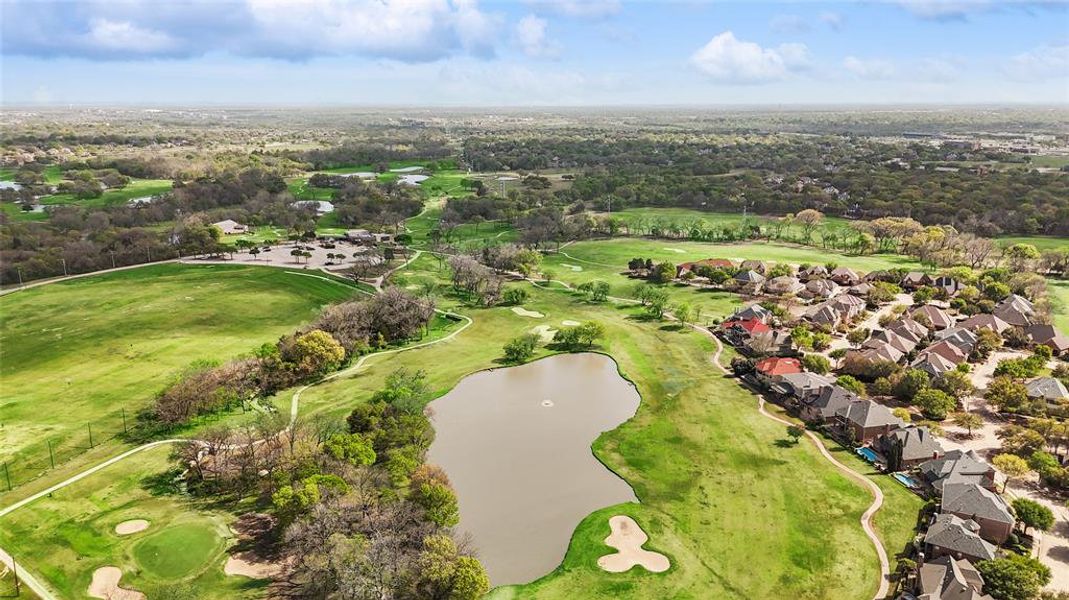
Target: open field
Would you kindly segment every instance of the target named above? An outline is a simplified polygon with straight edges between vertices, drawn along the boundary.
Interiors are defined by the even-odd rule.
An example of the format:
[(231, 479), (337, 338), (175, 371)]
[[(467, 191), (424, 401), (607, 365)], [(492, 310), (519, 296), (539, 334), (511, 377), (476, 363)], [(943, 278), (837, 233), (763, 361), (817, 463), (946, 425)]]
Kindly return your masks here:
[(1053, 322), (1062, 332), (1069, 332), (1069, 281), (1065, 280), (1061, 280), (1047, 279), (1048, 289), (1051, 298), (1053, 311)]
[(243, 266), (195, 266), (168, 264), (141, 268), (67, 281), (0, 297), (2, 347), (0, 357), (4, 385), (0, 393), (0, 419), (5, 431), (0, 447), (16, 484), (50, 466), (47, 443), (54, 445), (57, 462), (88, 449), (90, 427), (97, 445), (123, 431), (122, 408), (131, 426), (137, 414), (176, 371), (199, 359), (227, 359), (273, 340), (312, 318), (327, 304), (349, 296), (348, 287), (312, 278), (292, 275), (283, 269)]
[[(229, 514), (196, 505), (191, 499), (178, 494), (170, 483), (174, 476), (168, 447), (159, 447), (137, 454), (0, 519), (0, 543), (21, 562), (32, 566), (35, 575), (65, 598), (84, 598), (94, 570), (104, 566), (118, 566), (123, 572), (120, 586), (145, 592), (149, 598), (252, 598), (262, 596), (262, 582), (223, 575), (224, 551), (230, 542)], [(147, 531), (119, 537), (113, 529), (119, 522), (136, 518), (150, 521)]]
[(1051, 250), (1055, 249), (1064, 250), (1069, 250), (1069, 239), (1049, 236), (1008, 236), (996, 238), (1000, 246), (1005, 247), (1018, 243), (1022, 243), (1034, 245), (1038, 250)]

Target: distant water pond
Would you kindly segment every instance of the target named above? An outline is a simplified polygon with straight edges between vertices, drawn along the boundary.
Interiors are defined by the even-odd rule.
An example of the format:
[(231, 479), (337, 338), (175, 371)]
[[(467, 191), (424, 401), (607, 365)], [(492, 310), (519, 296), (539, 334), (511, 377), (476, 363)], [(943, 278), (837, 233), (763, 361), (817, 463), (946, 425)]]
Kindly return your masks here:
[(529, 582), (553, 570), (562, 560), (575, 527), (588, 514), (605, 506), (637, 500), (631, 487), (594, 458), (590, 445), (602, 432), (612, 430), (635, 414), (641, 400), (635, 387), (619, 375), (615, 362), (602, 354), (586, 353), (554, 356), (521, 366), (477, 373), (463, 379), (452, 391), (429, 405), (437, 436), (429, 451), (428, 461), (440, 465), (448, 473), (459, 499), (460, 514), (459, 533), (470, 534), (494, 586)]

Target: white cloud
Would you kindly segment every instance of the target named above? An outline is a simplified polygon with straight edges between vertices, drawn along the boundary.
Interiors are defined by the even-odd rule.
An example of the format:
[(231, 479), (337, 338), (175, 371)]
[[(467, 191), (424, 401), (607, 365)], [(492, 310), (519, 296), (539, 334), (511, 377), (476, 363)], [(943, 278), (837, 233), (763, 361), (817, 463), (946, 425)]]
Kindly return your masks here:
[(843, 62), (844, 68), (856, 76), (865, 79), (886, 79), (891, 77), (895, 72), (894, 64), (889, 61), (880, 59), (863, 59), (852, 56), (847, 56)]
[(806, 67), (809, 63), (808, 48), (803, 44), (798, 43), (784, 44), (774, 48), (765, 48), (755, 43), (737, 39), (731, 31), (726, 31), (713, 37), (710, 41), (691, 56), (690, 61), (693, 66), (715, 80), (739, 83), (757, 83), (782, 79), (792, 71)]
[(840, 31), (844, 23), (844, 17), (839, 13), (828, 11), (820, 13), (819, 20), (830, 28), (835, 31)]
[(1040, 81), (1050, 79), (1060, 79), (1064, 82), (1069, 69), (1069, 43), (1063, 43), (1059, 45), (1038, 47), (1032, 50), (1015, 55), (1005, 65), (1004, 70), (1011, 78), (1023, 81)]
[(547, 37), (548, 21), (533, 15), (527, 15), (516, 24), (516, 41), (521, 49), (527, 56), (536, 58), (553, 57), (559, 55), (559, 47)]
[(914, 69), (910, 71), (918, 80), (942, 83), (947, 83), (952, 82), (958, 79), (961, 73), (960, 68), (962, 65), (962, 60), (929, 57), (921, 59)]
[(165, 52), (175, 47), (175, 40), (165, 33), (140, 27), (127, 21), (114, 21), (102, 18), (95, 18), (90, 21), (90, 27), (85, 41), (92, 45), (105, 50), (121, 50), (139, 53), (146, 53)]
[(319, 54), (364, 54), (411, 61), (432, 60), (448, 55), (458, 48), (477, 55), (492, 55), (496, 24), (495, 18), (481, 12), (474, 0), (380, 0), (365, 0), (354, 2), (339, 0), (319, 0), (315, 2), (300, 0), (245, 0), (258, 31), (258, 42), (250, 53), (299, 58)]
[(916, 16), (929, 19), (963, 19), (970, 13), (989, 10), (993, 7), (990, 0), (898, 0), (899, 4)]

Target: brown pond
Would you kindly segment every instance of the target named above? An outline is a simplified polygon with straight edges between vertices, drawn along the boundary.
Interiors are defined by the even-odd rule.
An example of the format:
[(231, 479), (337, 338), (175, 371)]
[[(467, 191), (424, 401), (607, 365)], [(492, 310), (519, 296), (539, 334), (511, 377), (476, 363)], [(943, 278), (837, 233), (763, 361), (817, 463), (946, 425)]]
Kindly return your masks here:
[(619, 375), (614, 360), (596, 353), (556, 355), (523, 366), (480, 372), (464, 378), (451, 392), (430, 404), (436, 435), (427, 460), (445, 468), (458, 495), (460, 512), (459, 534), (470, 534), (494, 586), (529, 582), (553, 570), (562, 561), (572, 534), (580, 520), (598, 508), (637, 499), (629, 485), (602, 465), (592, 454), (591, 445), (601, 432), (613, 429), (636, 414), (640, 399), (635, 387)]

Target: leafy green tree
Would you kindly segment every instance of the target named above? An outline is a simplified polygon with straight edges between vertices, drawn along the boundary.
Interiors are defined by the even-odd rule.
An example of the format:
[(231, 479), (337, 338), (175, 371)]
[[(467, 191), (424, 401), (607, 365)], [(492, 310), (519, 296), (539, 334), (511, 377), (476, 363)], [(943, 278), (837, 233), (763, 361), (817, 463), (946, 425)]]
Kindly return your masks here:
[(610, 286), (607, 282), (598, 280), (593, 282), (591, 293), (591, 300), (595, 302), (602, 302), (607, 301), (610, 290)]
[(923, 411), (925, 415), (932, 419), (941, 421), (946, 418), (948, 413), (956, 407), (956, 402), (954, 398), (942, 391), (934, 388), (925, 388), (918, 392), (913, 399), (913, 403), (920, 407)]
[(988, 386), (984, 396), (989, 403), (1000, 411), (1013, 412), (1018, 412), (1028, 404), (1027, 388), (1023, 384), (1005, 376), (993, 378)]
[(394, 371), (386, 378), (385, 386), (372, 396), (372, 402), (380, 402), (395, 408), (403, 412), (414, 414), (421, 414), (428, 393), (426, 381), (426, 374), (424, 370), (410, 371), (403, 367)]
[(411, 499), (425, 510), (425, 516), (427, 520), (441, 527), (453, 527), (459, 520), (459, 512), (457, 499), (452, 489), (446, 484), (439, 482), (430, 482), (422, 484), (411, 492)]
[(926, 372), (917, 369), (907, 369), (898, 380), (894, 387), (894, 393), (897, 398), (907, 402), (912, 401), (919, 392), (929, 386), (929, 378)]
[(971, 380), (967, 374), (956, 370), (952, 370), (937, 377), (934, 382), (934, 387), (943, 391), (957, 400), (960, 401), (969, 396), (975, 392), (975, 388)]
[(349, 434), (339, 433), (331, 436), (324, 444), (324, 450), (334, 458), (355, 465), (367, 466), (375, 463), (377, 458), (371, 443), (363, 436), (359, 434)]
[(1051, 576), (1049, 569), (1035, 558), (1012, 554), (987, 561), (981, 561), (976, 565), (984, 581), (984, 592), (990, 595), (997, 600), (1032, 600), (1037, 597), (1041, 588), (1049, 583)]
[(837, 385), (862, 397), (867, 396), (867, 391), (865, 385), (854, 377), (850, 375), (840, 375), (836, 380)]
[(1028, 474), (1029, 470), (1028, 463), (1022, 458), (1013, 454), (1006, 453), (995, 456), (991, 461), (995, 468), (1004, 474), (1006, 478), (1003, 488), (1004, 491), (1012, 479), (1022, 477)]
[(1047, 507), (1033, 500), (1026, 498), (1015, 498), (1012, 503), (1013, 510), (1018, 520), (1023, 526), (1026, 533), (1029, 528), (1034, 528), (1043, 531), (1049, 531), (1053, 526), (1055, 521), (1053, 512)]
[(800, 438), (804, 435), (806, 429), (802, 426), (796, 425), (789, 425), (787, 428), (787, 435), (792, 438), (793, 443), (796, 444), (798, 443)]
[(814, 350), (821, 351), (825, 350), (830, 346), (832, 338), (829, 334), (822, 332), (815, 332), (812, 336), (812, 346)]
[(490, 585), (487, 574), (479, 561), (469, 556), (460, 555), (454, 541), (447, 535), (435, 534), (423, 539), (423, 548), (417, 560), (418, 568), (421, 579), (421, 597), (454, 600), (475, 600), (482, 597), (489, 591)]
[(968, 438), (972, 437), (973, 430), (983, 426), (983, 419), (978, 415), (974, 413), (964, 412), (960, 412), (953, 415), (952, 419), (952, 423), (957, 426), (966, 429), (968, 432)]
[(529, 333), (514, 338), (507, 343), (504, 347), (505, 361), (512, 363), (521, 363), (527, 361), (534, 353), (540, 341), (540, 336), (533, 333)]
[(282, 526), (288, 525), (318, 502), (321, 497), (318, 485), (312, 481), (304, 481), (299, 484), (281, 486), (272, 496), (272, 504), (279, 521)]
[(819, 354), (807, 354), (803, 356), (801, 361), (806, 370), (819, 374), (825, 374), (831, 370), (831, 365), (829, 359)]
[(298, 370), (308, 375), (320, 375), (337, 369), (345, 359), (345, 349), (328, 333), (322, 330), (314, 329), (297, 337), (290, 352), (285, 357), (288, 361), (296, 363)]
[(669, 262), (663, 262), (657, 264), (650, 273), (650, 280), (656, 283), (667, 283), (673, 280), (676, 276), (676, 266)]
[(524, 304), (529, 299), (529, 293), (526, 289), (515, 287), (510, 287), (503, 292), (503, 299), (506, 304), (516, 306)]

